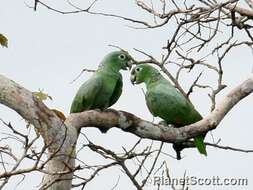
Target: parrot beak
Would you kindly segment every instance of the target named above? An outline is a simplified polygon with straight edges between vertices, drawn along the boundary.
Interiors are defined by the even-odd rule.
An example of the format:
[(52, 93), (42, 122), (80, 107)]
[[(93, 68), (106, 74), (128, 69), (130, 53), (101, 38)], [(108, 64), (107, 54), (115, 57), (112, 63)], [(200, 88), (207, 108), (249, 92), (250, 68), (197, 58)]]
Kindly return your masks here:
[(130, 59), (127, 63), (127, 66), (130, 72), (131, 69), (133, 64), (135, 63), (134, 60)]
[(134, 85), (136, 82), (135, 70), (133, 69), (131, 73), (130, 79), (132, 84)]
[(135, 85), (136, 80), (135, 82), (136, 79), (136, 76), (135, 75), (131, 75), (130, 79), (132, 84)]

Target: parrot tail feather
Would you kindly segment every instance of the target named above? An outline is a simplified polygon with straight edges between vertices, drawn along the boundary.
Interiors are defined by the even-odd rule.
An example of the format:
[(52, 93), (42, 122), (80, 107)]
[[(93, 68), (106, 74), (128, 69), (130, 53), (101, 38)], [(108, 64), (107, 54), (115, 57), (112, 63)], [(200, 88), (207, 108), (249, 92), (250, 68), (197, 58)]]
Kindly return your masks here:
[(194, 143), (200, 153), (206, 156), (207, 156), (206, 146), (205, 145), (204, 140), (204, 136), (200, 135), (201, 136), (198, 136), (194, 138)]
[(181, 149), (182, 151), (184, 147), (183, 147), (181, 143), (180, 144), (178, 143), (174, 143), (173, 146), (174, 151), (175, 149), (176, 155), (177, 160), (181, 160), (182, 159), (181, 156)]
[(181, 160), (182, 159), (181, 156), (181, 151), (176, 151), (176, 158), (177, 160)]
[(99, 129), (101, 133), (105, 133), (110, 129), (100, 128), (99, 128)]

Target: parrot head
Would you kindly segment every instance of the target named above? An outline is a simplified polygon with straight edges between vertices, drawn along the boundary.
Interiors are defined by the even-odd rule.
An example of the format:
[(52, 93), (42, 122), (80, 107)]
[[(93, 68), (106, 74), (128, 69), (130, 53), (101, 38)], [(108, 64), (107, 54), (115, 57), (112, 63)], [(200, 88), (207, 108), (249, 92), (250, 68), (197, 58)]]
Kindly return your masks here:
[(140, 84), (140, 83), (149, 81), (153, 77), (160, 75), (160, 72), (155, 68), (150, 65), (146, 64), (141, 64), (132, 69), (131, 73), (131, 77), (130, 79), (132, 84)]
[(100, 65), (100, 68), (108, 68), (114, 71), (125, 70), (127, 70), (127, 68), (131, 69), (132, 65), (134, 62), (130, 55), (125, 51), (115, 51), (110, 53), (109, 53), (103, 60)]

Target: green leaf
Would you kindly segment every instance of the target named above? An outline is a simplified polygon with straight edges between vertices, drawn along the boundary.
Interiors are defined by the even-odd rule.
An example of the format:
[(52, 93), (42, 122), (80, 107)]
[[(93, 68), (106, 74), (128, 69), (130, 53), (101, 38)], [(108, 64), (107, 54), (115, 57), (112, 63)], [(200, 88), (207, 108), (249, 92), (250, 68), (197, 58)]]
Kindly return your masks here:
[(7, 48), (8, 46), (8, 39), (2, 34), (0, 34), (0, 43), (2, 46)]
[(52, 100), (52, 97), (49, 95), (43, 92), (43, 90), (39, 89), (39, 91), (37, 92), (33, 92), (34, 97), (35, 96), (42, 101), (44, 101), (48, 99)]

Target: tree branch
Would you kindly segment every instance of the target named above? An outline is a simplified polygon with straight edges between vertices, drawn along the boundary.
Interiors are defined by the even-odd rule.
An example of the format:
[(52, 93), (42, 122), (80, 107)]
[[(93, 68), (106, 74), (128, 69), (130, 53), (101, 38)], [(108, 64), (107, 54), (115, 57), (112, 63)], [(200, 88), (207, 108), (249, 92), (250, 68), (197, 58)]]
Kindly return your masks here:
[[(75, 162), (73, 158), (75, 154), (74, 148), (77, 137), (77, 133), (75, 129), (70, 126), (66, 127), (60, 118), (57, 117), (54, 112), (49, 109), (38, 99), (29, 91), (19, 85), (13, 81), (1, 75), (0, 76), (0, 103), (5, 105), (19, 113), (22, 117), (30, 123), (34, 125), (43, 137), (45, 145), (48, 146), (49, 155), (47, 160), (46, 169), (49, 174), (46, 174), (42, 185), (42, 189), (57, 190), (55, 189), (69, 190), (71, 186), (71, 182), (73, 174), (73, 172), (69, 172), (70, 168), (74, 169)], [(58, 173), (56, 172), (66, 173), (62, 175), (49, 175), (52, 173)], [(69, 179), (62, 181), (59, 179)]]
[(179, 128), (175, 128), (162, 125), (158, 125), (142, 119), (128, 112), (109, 109), (105, 111), (97, 111), (93, 110), (72, 114), (67, 117), (65, 123), (39, 100), (29, 91), (24, 88), (13, 81), (1, 75), (0, 76), (0, 103), (5, 105), (19, 113), (22, 117), (30, 122), (38, 129), (42, 136), (49, 152), (48, 160), (46, 162), (46, 172), (42, 186), (42, 189), (47, 189), (54, 190), (58, 189), (67, 190), (71, 188), (72, 177), (75, 170), (75, 151), (74, 151), (77, 138), (77, 131), (84, 127), (90, 127), (90, 126), (109, 129), (109, 128), (116, 127), (120, 128), (125, 131), (130, 132), (140, 137), (152, 139), (160, 141), (172, 143), (185, 141), (205, 132), (216, 128), (220, 122), (231, 109), (241, 100), (253, 92), (253, 76), (252, 76), (234, 89), (224, 97), (220, 104), (206, 117), (200, 121), (190, 125)]
[(209, 115), (200, 121), (193, 124), (178, 128), (169, 127), (152, 123), (144, 120), (128, 112), (109, 109), (103, 112), (93, 110), (87, 111), (80, 113), (71, 114), (64, 123), (64, 124), (73, 126), (79, 130), (85, 127), (91, 127), (104, 128), (108, 129), (113, 127), (117, 127), (122, 129), (122, 130), (130, 132), (140, 137), (172, 143), (176, 142), (185, 141), (189, 139), (199, 135), (207, 131), (215, 129), (228, 112), (241, 100), (253, 92), (253, 75), (248, 79), (234, 89), (224, 97), (222, 101), (217, 106)]

